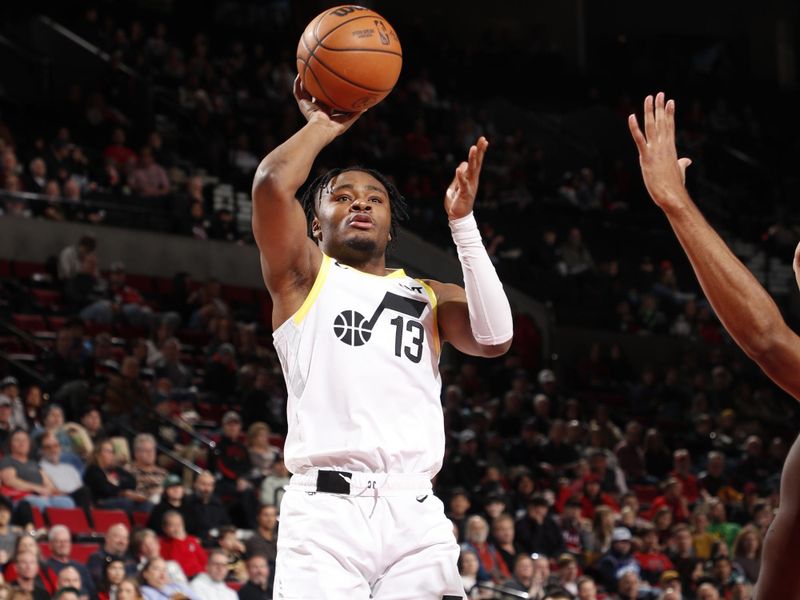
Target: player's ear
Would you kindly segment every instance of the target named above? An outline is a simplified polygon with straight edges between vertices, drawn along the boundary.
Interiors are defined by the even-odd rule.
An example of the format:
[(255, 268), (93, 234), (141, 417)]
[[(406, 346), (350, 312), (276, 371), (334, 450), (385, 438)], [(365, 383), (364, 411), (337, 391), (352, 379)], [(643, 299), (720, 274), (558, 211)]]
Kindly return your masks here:
[(318, 218), (314, 217), (311, 224), (312, 235), (318, 242), (321, 241), (322, 234), (320, 224)]

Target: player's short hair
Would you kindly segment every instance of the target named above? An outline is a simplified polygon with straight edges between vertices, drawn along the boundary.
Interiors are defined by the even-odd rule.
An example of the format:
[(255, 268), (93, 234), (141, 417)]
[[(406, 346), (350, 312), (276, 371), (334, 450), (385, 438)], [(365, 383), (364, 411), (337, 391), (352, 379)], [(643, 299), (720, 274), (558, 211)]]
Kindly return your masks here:
[(360, 166), (350, 166), (352, 167), (331, 169), (318, 177), (306, 188), (301, 197), (301, 203), (307, 216), (309, 236), (311, 233), (311, 222), (317, 213), (317, 201), (321, 198), (321, 194), (332, 180), (344, 172), (359, 171), (369, 174), (383, 185), (389, 196), (391, 217), (390, 232), (393, 241), (397, 239), (397, 224), (408, 219), (407, 202), (396, 186), (385, 176), (376, 170)]

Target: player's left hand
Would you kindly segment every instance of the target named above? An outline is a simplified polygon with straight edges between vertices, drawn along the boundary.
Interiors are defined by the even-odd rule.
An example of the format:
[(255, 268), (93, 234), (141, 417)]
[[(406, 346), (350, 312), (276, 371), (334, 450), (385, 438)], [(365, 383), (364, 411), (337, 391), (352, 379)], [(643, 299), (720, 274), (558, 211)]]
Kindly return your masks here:
[(475, 145), (471, 146), (467, 161), (463, 162), (457, 167), (454, 179), (446, 191), (444, 206), (449, 219), (454, 220), (466, 216), (472, 212), (477, 192), (480, 172), (484, 156), (489, 144), (485, 137), (481, 136)]

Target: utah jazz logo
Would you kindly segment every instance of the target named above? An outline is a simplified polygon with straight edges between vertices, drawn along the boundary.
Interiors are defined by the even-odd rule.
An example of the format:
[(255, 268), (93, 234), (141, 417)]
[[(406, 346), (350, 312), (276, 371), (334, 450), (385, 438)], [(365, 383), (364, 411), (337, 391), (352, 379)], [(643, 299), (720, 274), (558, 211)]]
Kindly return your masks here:
[[(387, 292), (379, 305), (369, 319), (357, 311), (351, 310), (344, 310), (336, 316), (333, 326), (334, 333), (341, 342), (351, 346), (362, 346), (370, 340), (373, 329), (384, 310), (391, 310), (413, 318), (406, 321), (399, 315), (389, 322), (396, 327), (395, 344), (395, 356), (404, 356), (413, 362), (418, 363), (422, 357), (422, 345), (424, 341), (424, 328), (418, 320), (427, 304), (423, 301), (408, 298)], [(411, 334), (410, 344), (404, 346), (403, 341), (404, 331)]]

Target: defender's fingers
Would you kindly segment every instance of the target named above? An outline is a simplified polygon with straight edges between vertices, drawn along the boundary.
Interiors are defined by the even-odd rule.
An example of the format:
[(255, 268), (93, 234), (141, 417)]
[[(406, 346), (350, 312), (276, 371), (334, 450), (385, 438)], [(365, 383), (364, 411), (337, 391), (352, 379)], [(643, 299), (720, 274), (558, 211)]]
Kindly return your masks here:
[(652, 95), (648, 95), (645, 99), (644, 104), (644, 132), (647, 140), (652, 142), (656, 132), (654, 118), (654, 100)]
[(664, 109), (665, 103), (665, 96), (664, 92), (660, 92), (656, 94), (655, 103), (655, 123), (656, 129), (659, 133), (665, 129), (665, 113)]
[(644, 154), (647, 146), (647, 142), (640, 128), (635, 113), (628, 116), (628, 125), (632, 136), (640, 155)]

